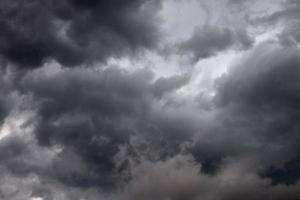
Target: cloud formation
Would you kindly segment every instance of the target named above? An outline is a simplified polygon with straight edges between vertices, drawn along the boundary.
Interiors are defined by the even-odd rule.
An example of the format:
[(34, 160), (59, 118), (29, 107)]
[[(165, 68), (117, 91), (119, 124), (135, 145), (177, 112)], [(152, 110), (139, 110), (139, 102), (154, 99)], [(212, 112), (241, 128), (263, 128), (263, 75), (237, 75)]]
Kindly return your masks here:
[[(286, 6), (280, 3), (271, 8), (272, 12), (259, 12), (270, 5), (257, 1), (205, 1), (201, 4), (191, 4), (205, 7), (208, 20), (194, 27), (194, 32), (187, 39), (175, 41), (173, 47), (163, 33), (163, 23), (176, 21), (161, 18), (167, 7), (173, 5), (173, 0), (164, 2), (148, 0), (79, 1), (75, 0), (51, 1), (4, 1), (0, 2), (0, 52), (1, 56), (0, 97), (0, 199), (7, 200), (172, 200), (232, 200), (236, 199), (257, 200), (300, 200), (300, 128), (298, 121), (300, 113), (300, 51), (290, 21), (298, 22), (298, 15), (286, 11), (297, 10), (299, 6), (296, 1), (286, 1)], [(181, 66), (182, 56), (191, 58), (190, 66)], [(171, 47), (170, 56), (160, 55), (162, 48)], [(226, 26), (234, 20), (238, 28)], [(276, 29), (276, 23), (283, 23), (282, 29)]]
[(200, 59), (207, 58), (216, 55), (221, 52), (227, 50), (232, 49), (246, 49), (252, 46), (252, 39), (245, 30), (233, 30), (229, 28), (225, 28), (209, 26), (205, 26), (200, 28), (195, 28), (193, 35), (188, 40), (184, 41), (178, 45), (178, 49), (181, 54), (190, 54), (192, 59), (196, 62)]
[(0, 48), (0, 53), (3, 58), (21, 68), (35, 68), (40, 66), (49, 59), (53, 59), (65, 66), (73, 66), (87, 63), (91, 64), (98, 60), (105, 61), (110, 57), (119, 57), (123, 55), (136, 53), (141, 50), (155, 47), (159, 37), (159, 33), (156, 28), (158, 21), (155, 13), (159, 6), (159, 1), (139, 0), (128, 1), (118, 0), (110, 1), (94, 0), (85, 2), (76, 0), (66, 0), (58, 2), (54, 1), (23, 1), (17, 0), (11, 1), (5, 0), (0, 2), (1, 29), (0, 36), (1, 43)]

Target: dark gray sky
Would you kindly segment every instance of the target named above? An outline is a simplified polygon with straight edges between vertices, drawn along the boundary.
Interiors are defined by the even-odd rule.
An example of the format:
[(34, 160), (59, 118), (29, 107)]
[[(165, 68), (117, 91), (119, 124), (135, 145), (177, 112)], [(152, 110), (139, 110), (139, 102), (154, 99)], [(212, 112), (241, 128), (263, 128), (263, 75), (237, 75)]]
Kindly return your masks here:
[(300, 200), (300, 48), (300, 3), (296, 0), (112, 0), (60, 0), (0, 0), (0, 190), (0, 199), (7, 200), (240, 200)]

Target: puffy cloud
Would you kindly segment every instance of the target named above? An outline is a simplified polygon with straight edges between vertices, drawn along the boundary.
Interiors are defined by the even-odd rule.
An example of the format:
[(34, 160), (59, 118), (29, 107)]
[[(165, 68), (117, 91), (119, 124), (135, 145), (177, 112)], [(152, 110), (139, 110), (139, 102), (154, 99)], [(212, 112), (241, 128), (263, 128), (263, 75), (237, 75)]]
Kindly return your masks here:
[[(0, 53), (2, 57), (0, 81), (0, 199), (9, 200), (97, 200), (101, 199), (116, 200), (176, 200), (289, 199), (294, 200), (299, 199), (300, 181), (299, 123), (299, 112), (300, 51), (297, 45), (283, 45), (282, 41), (276, 40), (261, 43), (255, 26), (262, 26), (259, 20), (245, 26), (239, 24), (238, 28), (226, 27), (227, 22), (214, 24), (213, 18), (203, 29), (197, 28), (191, 38), (177, 44), (176, 49), (169, 52), (176, 57), (186, 54), (203, 64), (201, 58), (207, 58), (233, 49), (239, 54), (230, 69), (215, 80), (209, 80), (215, 84), (207, 97), (197, 76), (206, 76), (192, 69), (187, 73), (180, 70), (172, 75), (161, 74), (152, 68), (147, 54), (137, 63), (131, 61), (127, 63), (140, 66), (122, 68), (123, 60), (114, 60), (114, 65), (109, 63), (104, 67), (101, 62), (128, 55), (132, 58), (145, 49), (155, 49), (160, 37), (157, 11), (161, 2), (148, 0), (118, 1), (89, 1), (65, 0), (58, 2), (33, 0), (24, 2), (2, 0), (0, 4), (0, 40)], [(216, 10), (224, 9), (224, 16), (235, 10), (234, 17), (247, 6), (247, 13), (251, 13), (252, 6), (264, 7), (257, 1), (222, 1)], [(287, 7), (282, 7), (272, 14), (263, 13), (269, 24), (286, 19), (298, 19), (296, 14), (287, 14), (283, 10), (296, 9), (298, 4), (294, 1), (287, 1)], [(210, 7), (218, 4), (213, 2), (206, 8), (208, 17), (214, 15)], [(98, 66), (69, 68), (65, 66), (89, 65), (96, 62)], [(50, 59), (57, 60), (42, 65)], [(215, 64), (223, 64), (221, 59)], [(163, 41), (160, 47), (168, 43)]]
[[(263, 165), (267, 166), (271, 165), (279, 170), (266, 173), (273, 177), (275, 182), (294, 183), (299, 179), (297, 163), (299, 155), (299, 138), (297, 133), (299, 129), (296, 120), (299, 114), (299, 67), (299, 49), (291, 47), (289, 48), (280, 47), (273, 44), (265, 44), (256, 48), (242, 63), (236, 64), (239, 66), (233, 68), (229, 74), (221, 79), (219, 83), (219, 92), (216, 98), (216, 103), (222, 107), (222, 114), (230, 131), (234, 133), (239, 137), (252, 138), (254, 147), (256, 145), (262, 147), (260, 155), (263, 157)], [(289, 167), (291, 161), (294, 168)], [(287, 168), (281, 171), (281, 167)]]
[(299, 48), (288, 48), (272, 44), (267, 42), (249, 52), (225, 75), (218, 80), (217, 87), (217, 94), (215, 98), (215, 114), (197, 129), (192, 142), (186, 142), (185, 149), (169, 159), (152, 162), (144, 161), (134, 169), (133, 178), (129, 183), (127, 191), (128, 199), (189, 199), (193, 200), (204, 199), (282, 199), (286, 198), (295, 199), (300, 198), (298, 193), (299, 187), (299, 143), (298, 132), (299, 128), (296, 121), (298, 114), (298, 86), (299, 79), (298, 75), (299, 65), (298, 60)]
[(58, 2), (54, 1), (39, 1), (33, 0), (24, 2), (19, 0), (10, 1), (4, 0), (0, 2), (1, 27), (0, 38), (1, 43), (0, 48), (0, 54), (11, 63), (15, 64), (20, 68), (34, 68), (40, 66), (49, 59), (54, 59), (66, 66), (71, 66), (83, 64), (91, 64), (97, 60), (104, 61), (111, 57), (118, 57), (125, 55), (136, 53), (142, 49), (155, 47), (159, 37), (159, 31), (156, 29), (158, 20), (155, 13), (159, 8), (159, 1), (138, 0), (128, 1), (119, 0), (109, 1), (95, 0), (83, 2), (76, 0), (66, 0)]
[[(171, 123), (182, 119), (170, 118), (175, 113), (170, 113), (167, 118), (163, 118), (163, 112), (169, 110), (160, 105), (161, 95), (165, 93), (170, 93), (182, 86), (183, 82), (171, 88), (164, 86), (171, 81), (182, 81), (177, 76), (166, 79), (153, 80), (153, 73), (148, 70), (138, 70), (130, 73), (119, 69), (108, 69), (99, 71), (92, 69), (62, 69), (50, 75), (48, 69), (42, 68), (33, 71), (23, 77), (18, 86), (20, 91), (23, 95), (31, 97), (31, 109), (37, 114), (28, 123), (34, 126), (33, 134), (37, 140), (37, 144), (45, 148), (53, 148), (58, 147), (62, 150), (49, 167), (43, 170), (42, 175), (48, 176), (67, 185), (86, 188), (91, 187), (101, 187), (106, 188), (115, 187), (122, 184), (122, 180), (126, 178), (130, 160), (122, 158), (116, 162), (115, 157), (119, 155), (123, 145), (127, 149), (128, 156), (138, 160), (140, 156), (145, 156), (149, 159), (159, 159), (175, 153), (180, 150), (176, 145), (182, 143), (180, 139), (187, 140), (191, 135), (186, 135), (186, 128), (179, 129)], [(39, 167), (35, 172), (40, 171)], [(160, 121), (155, 118), (160, 117)]]

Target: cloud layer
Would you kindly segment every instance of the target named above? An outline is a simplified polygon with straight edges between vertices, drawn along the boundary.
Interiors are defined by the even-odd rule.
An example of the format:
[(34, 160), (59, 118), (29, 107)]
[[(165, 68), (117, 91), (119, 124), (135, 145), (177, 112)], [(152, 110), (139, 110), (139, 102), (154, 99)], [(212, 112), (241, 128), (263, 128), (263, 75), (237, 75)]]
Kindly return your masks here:
[[(277, 1), (268, 11), (271, 1), (204, 1), (200, 4), (191, 0), (187, 2), (169, 0), (165, 1), (139, 0), (88, 1), (64, 0), (59, 2), (49, 1), (4, 1), (0, 2), (0, 53), (1, 57), (0, 96), (0, 199), (9, 200), (154, 200), (232, 200), (236, 199), (257, 200), (300, 200), (300, 141), (298, 120), (300, 115), (300, 53), (295, 25), (299, 22), (297, 12), (299, 5), (296, 1)], [(207, 15), (205, 21), (199, 21), (185, 37), (171, 43), (167, 35), (178, 37), (175, 30), (167, 33), (163, 24), (176, 22), (163, 12), (182, 12), (175, 6), (183, 4), (188, 11), (189, 7), (197, 5)], [(227, 24), (236, 23), (235, 29)], [(159, 55), (164, 49), (168, 54)], [(186, 67), (186, 57), (190, 61)], [(223, 73), (221, 67), (226, 68)]]
[(117, 0), (113, 1), (90, 1), (66, 0), (58, 2), (54, 1), (28, 1), (24, 2), (19, 0), (9, 1), (4, 0), (0, 2), (0, 14), (1, 18), (0, 22), (2, 29), (0, 37), (1, 42), (0, 53), (5, 59), (21, 68), (33, 68), (38, 67), (46, 61), (53, 58), (65, 66), (71, 66), (90, 63), (91, 65), (95, 60), (106, 61), (110, 56), (117, 57), (124, 55), (135, 53), (146, 48), (154, 48), (159, 38), (159, 34), (156, 27), (158, 20), (155, 16), (156, 8), (159, 7), (159, 1), (136, 0), (130, 1)]

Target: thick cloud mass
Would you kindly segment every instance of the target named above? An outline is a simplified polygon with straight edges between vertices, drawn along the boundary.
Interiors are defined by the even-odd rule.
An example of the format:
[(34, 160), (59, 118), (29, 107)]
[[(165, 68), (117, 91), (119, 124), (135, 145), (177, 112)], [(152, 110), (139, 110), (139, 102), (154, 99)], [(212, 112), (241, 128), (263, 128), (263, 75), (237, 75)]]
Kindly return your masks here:
[[(95, 0), (88, 1), (72, 0), (53, 1), (39, 0), (0, 0), (0, 53), (1, 57), (0, 90), (0, 199), (9, 200), (191, 200), (300, 200), (300, 126), (298, 122), (300, 117), (300, 53), (295, 25), (298, 21), (299, 2), (290, 0), (283, 4), (279, 1), (268, 10), (264, 10), (272, 2), (253, 0), (188, 1), (120, 0), (105, 1)], [(174, 16), (186, 9), (192, 12), (180, 14), (183, 19), (169, 19), (165, 16)], [(206, 19), (198, 23), (189, 19), (195, 15)], [(185, 31), (185, 39), (181, 39), (176, 33)], [(171, 56), (158, 55), (168, 49)], [(191, 6), (199, 6), (200, 13), (195, 11)]]
[[(299, 169), (299, 143), (300, 139), (298, 133), (300, 128), (296, 122), (299, 117), (299, 100), (300, 62), (299, 58), (300, 52), (298, 48), (291, 48), (285, 49), (281, 47), (275, 47), (271, 45), (264, 45), (256, 49), (253, 53), (240, 68), (233, 69), (230, 75), (225, 80), (221, 80), (220, 89), (220, 93), (217, 98), (218, 104), (225, 108), (225, 114), (231, 115), (235, 115), (237, 120), (232, 122), (233, 129), (240, 123), (243, 123), (244, 129), (247, 128), (245, 134), (250, 134), (254, 137), (258, 137), (260, 143), (264, 144), (268, 151), (276, 151), (277, 159), (271, 162), (268, 159), (267, 164), (278, 166), (278, 171), (274, 170), (272, 166), (272, 172), (267, 172), (268, 175), (273, 176), (275, 182), (294, 183), (300, 178), (298, 173)], [(252, 63), (253, 56), (257, 58), (257, 63)], [(289, 167), (291, 161), (294, 167)], [(274, 149), (279, 147), (279, 150)]]
[(82, 1), (78, 0), (49, 1), (45, 0), (32, 0), (28, 1), (16, 0), (13, 1), (5, 0), (0, 1), (0, 24), (1, 28), (0, 35), (0, 54), (11, 63), (15, 64), (21, 68), (33, 68), (38, 67), (46, 61), (50, 59), (54, 59), (66, 66), (71, 66), (88, 63), (92, 64), (96, 60), (104, 61), (111, 56), (118, 57), (125, 54), (131, 54), (146, 48), (151, 48), (155, 46), (159, 36), (158, 32), (156, 28), (157, 20), (155, 16), (159, 1), (137, 0), (132, 0), (128, 1), (120, 0), (107, 1), (97, 0)]
[[(132, 138), (137, 137), (137, 143), (151, 142), (151, 144), (144, 144), (144, 148), (153, 148), (161, 143), (166, 143), (167, 134), (171, 134), (175, 137), (184, 133), (168, 133), (172, 129), (166, 124), (154, 124), (156, 119), (152, 119), (152, 113), (150, 110), (156, 97), (158, 98), (176, 88), (169, 88), (165, 86), (178, 81), (180, 86), (182, 78), (178, 77), (151, 82), (153, 74), (149, 71), (145, 70), (138, 71), (132, 74), (116, 70), (106, 70), (101, 73), (90, 69), (90, 71), (78, 69), (73, 71), (63, 71), (51, 76), (46, 76), (42, 70), (27, 76), (23, 80), (21, 84), (22, 91), (34, 97), (37, 111), (35, 134), (39, 144), (46, 147), (58, 145), (64, 148), (61, 154), (66, 159), (73, 159), (72, 154), (77, 158), (80, 166), (75, 166), (74, 172), (71, 171), (59, 172), (66, 169), (58, 167), (57, 177), (67, 184), (84, 187), (100, 185), (109, 187), (116, 184), (124, 169), (128, 167), (128, 160), (123, 157), (118, 165), (114, 159), (120, 150), (121, 146), (130, 146), (130, 153), (134, 157), (138, 156), (133, 148), (141, 148), (132, 146)], [(166, 129), (166, 136), (162, 135), (158, 138), (145, 135), (149, 132), (153, 135), (158, 135), (162, 128)], [(154, 156), (159, 158), (168, 154), (167, 150), (162, 152), (159, 149), (156, 154), (153, 149)], [(166, 149), (172, 147), (171, 151), (176, 151), (174, 145), (178, 142), (174, 141), (164, 145)], [(150, 160), (153, 157), (147, 154)]]

